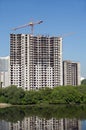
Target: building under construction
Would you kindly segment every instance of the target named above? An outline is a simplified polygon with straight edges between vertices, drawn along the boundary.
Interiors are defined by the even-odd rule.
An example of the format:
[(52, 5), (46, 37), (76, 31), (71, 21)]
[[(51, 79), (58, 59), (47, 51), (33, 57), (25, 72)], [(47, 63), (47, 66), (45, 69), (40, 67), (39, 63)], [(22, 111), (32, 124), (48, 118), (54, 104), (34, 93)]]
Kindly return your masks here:
[(50, 88), (62, 85), (62, 38), (60, 37), (56, 37), (42, 36), (35, 36), (27, 34), (10, 34), (10, 79), (11, 85), (15, 85), (23, 87), (25, 89), (29, 89), (27, 90), (33, 89), (37, 89), (43, 87), (50, 87)]

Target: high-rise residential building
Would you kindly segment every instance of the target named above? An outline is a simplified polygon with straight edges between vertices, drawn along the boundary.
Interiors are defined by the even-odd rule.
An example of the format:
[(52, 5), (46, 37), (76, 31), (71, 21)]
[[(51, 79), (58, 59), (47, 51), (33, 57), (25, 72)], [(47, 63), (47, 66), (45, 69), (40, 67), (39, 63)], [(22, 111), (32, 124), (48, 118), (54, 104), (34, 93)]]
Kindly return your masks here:
[(74, 85), (72, 86), (80, 85), (80, 63), (78, 62), (74, 62), (67, 60), (65, 61), (63, 61), (63, 85)]
[(10, 80), (12, 85), (15, 85), (23, 87), (25, 89), (34, 89), (42, 87), (46, 87), (46, 86), (51, 88), (60, 85), (62, 85), (62, 47), (62, 38), (60, 37), (56, 37), (42, 36), (35, 36), (27, 34), (10, 34), (10, 72), (11, 77)]
[[(10, 57), (8, 56), (4, 57), (0, 57), (0, 87), (6, 87), (10, 85)], [(1, 85), (1, 83), (2, 83), (2, 84)]]

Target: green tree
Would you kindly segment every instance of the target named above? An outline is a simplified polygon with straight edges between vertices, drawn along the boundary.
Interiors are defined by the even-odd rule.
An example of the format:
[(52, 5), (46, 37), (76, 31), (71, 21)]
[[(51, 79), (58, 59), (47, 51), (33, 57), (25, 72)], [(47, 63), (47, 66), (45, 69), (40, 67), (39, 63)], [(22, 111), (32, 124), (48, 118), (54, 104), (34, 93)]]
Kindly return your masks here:
[(36, 99), (37, 95), (37, 92), (33, 90), (29, 91), (27, 91), (26, 90), (25, 95), (22, 101), (22, 104), (27, 104), (25, 105), (32, 104), (36, 104), (37, 102), (37, 97)]
[(85, 79), (81, 81), (82, 86), (83, 85), (86, 85), (86, 79)]
[(17, 88), (17, 87), (13, 85), (14, 86), (10, 86), (4, 89), (3, 94), (3, 95), (6, 99), (7, 104), (8, 103), (17, 104), (21, 104), (23, 98), (25, 94), (25, 92), (21, 87)]

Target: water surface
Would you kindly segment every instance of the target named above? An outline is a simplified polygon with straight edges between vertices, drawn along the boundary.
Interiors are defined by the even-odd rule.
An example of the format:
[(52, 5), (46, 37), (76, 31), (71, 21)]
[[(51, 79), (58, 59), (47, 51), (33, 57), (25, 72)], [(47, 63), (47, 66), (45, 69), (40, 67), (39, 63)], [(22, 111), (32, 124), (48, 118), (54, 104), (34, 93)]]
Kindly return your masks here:
[(86, 130), (86, 106), (84, 105), (49, 105), (45, 106), (18, 106), (6, 108), (0, 108), (0, 130)]

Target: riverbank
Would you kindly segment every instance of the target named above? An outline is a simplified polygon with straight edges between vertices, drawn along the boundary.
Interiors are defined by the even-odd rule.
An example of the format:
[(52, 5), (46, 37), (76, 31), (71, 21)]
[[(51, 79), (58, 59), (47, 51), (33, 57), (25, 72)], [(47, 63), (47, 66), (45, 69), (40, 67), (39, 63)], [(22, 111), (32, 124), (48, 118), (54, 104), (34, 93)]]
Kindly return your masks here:
[(4, 103), (0, 103), (0, 108), (10, 107), (12, 105), (10, 104)]

